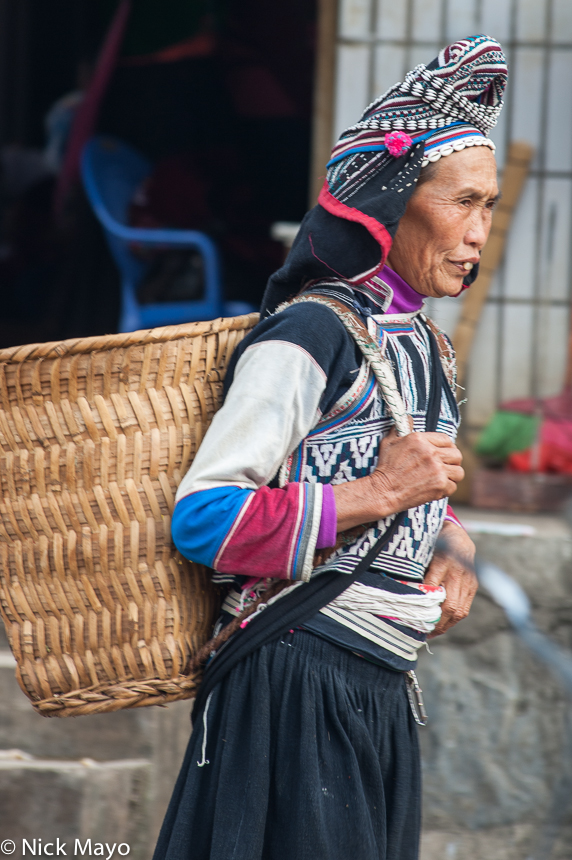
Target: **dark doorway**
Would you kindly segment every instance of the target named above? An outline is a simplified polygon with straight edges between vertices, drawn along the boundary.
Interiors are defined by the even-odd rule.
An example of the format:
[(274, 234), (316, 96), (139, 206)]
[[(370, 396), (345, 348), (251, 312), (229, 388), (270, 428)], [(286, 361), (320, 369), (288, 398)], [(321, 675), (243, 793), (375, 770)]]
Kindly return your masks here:
[[(134, 201), (133, 217), (148, 223), (205, 230), (214, 238), (223, 256), (225, 298), (258, 304), (268, 277), (283, 260), (283, 247), (270, 238), (270, 225), (277, 221), (299, 221), (307, 210), (316, 16), (314, 0), (137, 0), (133, 6), (120, 57), (100, 109), (97, 130), (127, 142), (151, 159), (156, 167), (142, 198)], [(118, 277), (99, 228), (79, 188), (71, 198), (63, 230), (50, 222), (50, 175), (41, 175), (18, 189), (3, 182), (0, 270), (0, 345), (115, 331), (118, 311)], [(92, 64), (117, 5), (116, 0), (0, 0), (4, 39), (0, 77), (0, 119), (3, 149), (41, 152), (45, 145), (44, 118), (56, 99), (78, 88)], [(28, 261), (26, 248), (34, 231), (41, 231), (44, 258)], [(26, 240), (18, 246), (16, 265), (13, 256), (15, 219)]]

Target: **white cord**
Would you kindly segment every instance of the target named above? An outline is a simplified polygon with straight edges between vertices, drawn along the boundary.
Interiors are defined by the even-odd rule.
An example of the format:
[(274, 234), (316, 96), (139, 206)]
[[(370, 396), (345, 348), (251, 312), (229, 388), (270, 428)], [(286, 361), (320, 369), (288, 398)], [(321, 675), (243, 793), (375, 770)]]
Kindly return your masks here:
[(202, 761), (197, 761), (197, 766), (202, 767), (211, 763), (204, 757), (206, 756), (207, 734), (207, 716), (210, 703), (214, 690), (208, 696), (203, 715), (203, 731), (202, 754)]
[(433, 631), (441, 616), (441, 603), (446, 599), (446, 591), (442, 586), (429, 592), (424, 592), (420, 590), (418, 594), (398, 594), (358, 583), (352, 583), (344, 592), (332, 601), (330, 605), (343, 610), (355, 612), (366, 612), (392, 618), (403, 624), (421, 632), (428, 633)]

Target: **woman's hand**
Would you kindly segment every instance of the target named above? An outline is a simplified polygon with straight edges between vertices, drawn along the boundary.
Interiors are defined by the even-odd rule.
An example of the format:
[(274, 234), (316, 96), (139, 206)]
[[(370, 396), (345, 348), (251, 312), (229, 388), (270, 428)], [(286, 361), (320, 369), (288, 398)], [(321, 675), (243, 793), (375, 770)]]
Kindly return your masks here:
[(461, 464), (462, 454), (452, 440), (443, 433), (412, 433), (405, 437), (399, 437), (393, 429), (381, 442), (380, 446), (377, 466), (371, 476), (376, 483), (376, 490), (383, 502), (392, 508), (382, 515), (412, 508), (424, 503), (452, 495), (464, 474)]
[(445, 587), (448, 596), (442, 606), (441, 619), (429, 639), (442, 634), (468, 615), (472, 603), (478, 587), (478, 582), (473, 567), (475, 546), (468, 534), (458, 525), (445, 520), (441, 533), (447, 544), (447, 549), (435, 553), (424, 580), (424, 584), (436, 587), (440, 585)]
[(412, 433), (405, 437), (400, 437), (392, 430), (380, 443), (377, 467), (369, 476), (333, 486), (338, 520), (338, 532), (343, 531), (365, 522), (375, 521), (400, 511), (451, 495), (464, 476), (461, 453), (452, 440), (444, 433)]

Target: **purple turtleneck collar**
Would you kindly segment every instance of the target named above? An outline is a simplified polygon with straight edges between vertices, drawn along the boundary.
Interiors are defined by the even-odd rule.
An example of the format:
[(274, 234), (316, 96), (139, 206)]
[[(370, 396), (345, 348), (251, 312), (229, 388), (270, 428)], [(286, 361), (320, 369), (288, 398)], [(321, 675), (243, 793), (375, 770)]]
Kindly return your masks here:
[[(394, 271), (385, 264), (379, 275), (367, 282), (369, 287), (385, 299), (383, 303), (383, 312), (387, 314), (399, 314), (410, 313), (420, 310), (423, 304), (425, 297), (410, 286)], [(378, 282), (382, 280), (387, 290)]]

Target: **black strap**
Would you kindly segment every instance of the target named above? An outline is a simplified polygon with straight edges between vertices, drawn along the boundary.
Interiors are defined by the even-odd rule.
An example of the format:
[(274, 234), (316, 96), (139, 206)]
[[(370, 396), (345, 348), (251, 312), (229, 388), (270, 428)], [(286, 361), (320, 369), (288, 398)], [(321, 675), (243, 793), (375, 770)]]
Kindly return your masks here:
[(424, 324), (429, 339), (430, 355), (431, 359), (430, 364), (430, 381), (425, 423), (426, 431), (435, 431), (437, 427), (441, 408), (442, 392), (442, 384), (444, 373), (441, 363), (438, 345), (436, 337), (428, 326)]
[[(244, 628), (236, 632), (220, 650), (206, 668), (193, 708), (192, 718), (195, 723), (210, 693), (238, 663), (264, 645), (278, 639), (293, 627), (299, 626), (309, 620), (321, 609), (341, 594), (367, 570), (383, 549), (389, 543), (404, 520), (407, 512), (403, 511), (397, 515), (388, 529), (376, 542), (362, 559), (351, 574), (341, 573), (320, 575), (277, 600), (263, 611)], [(442, 384), (442, 371), (437, 343), (432, 331), (427, 327), (430, 344), (431, 365), (430, 370), (430, 387), (425, 430), (436, 430), (440, 411)]]
[(292, 628), (299, 626), (309, 620), (321, 609), (341, 594), (361, 574), (367, 570), (386, 544), (391, 540), (405, 516), (405, 512), (401, 512), (396, 517), (387, 531), (376, 541), (351, 574), (341, 573), (317, 576), (308, 583), (303, 584), (269, 606), (251, 623), (234, 634), (207, 667), (195, 701), (192, 717), (194, 722), (204, 705), (209, 694), (220, 681), (242, 660), (262, 646), (279, 638)]

